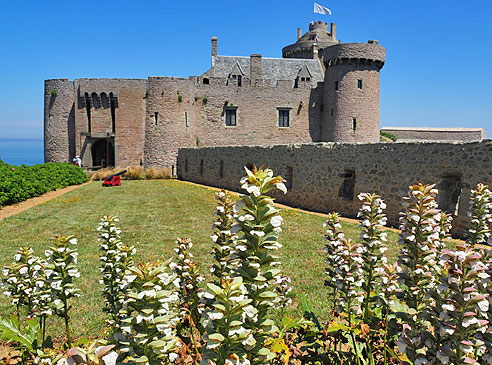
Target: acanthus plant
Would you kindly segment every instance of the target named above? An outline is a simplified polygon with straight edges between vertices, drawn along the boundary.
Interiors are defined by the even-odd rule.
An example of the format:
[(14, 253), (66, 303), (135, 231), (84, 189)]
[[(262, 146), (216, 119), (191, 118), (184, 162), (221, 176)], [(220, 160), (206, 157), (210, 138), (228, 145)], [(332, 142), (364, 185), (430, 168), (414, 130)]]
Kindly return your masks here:
[(122, 309), (121, 334), (117, 333), (114, 338), (119, 340), (120, 351), (128, 355), (136, 364), (154, 364), (163, 361), (174, 362), (180, 357), (176, 352), (178, 339), (175, 328), (180, 319), (178, 304), (179, 300), (178, 289), (180, 284), (176, 274), (170, 273), (169, 260), (161, 264), (148, 263), (130, 267), (123, 278), (124, 284), (129, 286)]
[(211, 253), (213, 254), (214, 262), (210, 270), (213, 276), (213, 282), (220, 287), (222, 279), (231, 277), (231, 273), (233, 269), (237, 268), (238, 261), (235, 255), (235, 242), (238, 237), (236, 233), (232, 233), (231, 229), (235, 222), (235, 218), (237, 211), (236, 202), (232, 200), (230, 194), (223, 189), (214, 196), (218, 203), (214, 216), (212, 240), (214, 244)]
[(191, 253), (192, 241), (188, 238), (179, 238), (176, 243), (174, 260), (169, 265), (179, 280), (180, 284), (178, 292), (179, 294), (179, 302), (178, 306), (181, 312), (182, 318), (177, 327), (178, 336), (186, 347), (187, 351), (195, 363), (200, 359), (199, 349), (200, 335), (203, 331), (200, 321), (203, 310), (204, 304), (202, 299), (203, 293), (200, 283), (204, 281), (204, 277), (199, 271), (199, 266), (194, 260), (193, 254)]
[(490, 224), (492, 220), (492, 194), (487, 185), (479, 183), (475, 189), (471, 190), (471, 194), (468, 215), (471, 220), (471, 225), (468, 231), (467, 241), (467, 245), (476, 249), (483, 258), (483, 262), (487, 267), (486, 272), (489, 276), (478, 280), (478, 290), (482, 293), (488, 295), (489, 309), (483, 319), (488, 321), (487, 328), (484, 333), (478, 332), (475, 337), (479, 340), (484, 342), (486, 350), (482, 357), (481, 364), (487, 364), (492, 363), (492, 313), (490, 304), (492, 303), (492, 249), (481, 246), (490, 242), (491, 233)]
[(203, 323), (206, 333), (203, 337), (205, 343), (201, 365), (250, 365), (251, 363), (248, 357), (248, 351), (254, 348), (255, 342), (252, 331), (246, 328), (245, 323), (250, 318), (257, 318), (257, 310), (251, 305), (252, 299), (247, 297), (247, 290), (243, 283), (242, 277), (222, 278), (220, 287), (212, 282), (208, 283), (205, 298), (211, 303), (209, 307), (203, 314)]
[(97, 229), (99, 231), (100, 259), (100, 265), (99, 269), (103, 277), (100, 282), (105, 286), (102, 292), (104, 298), (105, 304), (103, 311), (110, 314), (111, 318), (108, 322), (112, 327), (118, 328), (121, 323), (121, 310), (128, 287), (124, 285), (123, 278), (128, 268), (134, 265), (133, 260), (133, 256), (136, 250), (133, 246), (128, 246), (123, 243), (120, 236), (121, 230), (115, 223), (119, 221), (117, 217), (109, 216), (104, 216), (101, 220), (101, 222)]
[[(487, 267), (482, 260), (482, 255), (466, 245), (456, 245), (455, 250), (443, 250), (440, 260), (444, 262), (447, 269), (447, 275), (441, 278), (442, 283), (437, 287), (442, 299), (440, 304), (441, 312), (434, 331), (440, 335), (440, 342), (436, 357), (444, 364), (450, 363), (455, 364), (478, 364), (477, 360), (485, 351), (485, 342), (480, 339), (480, 335), (485, 333), (488, 327), (487, 313), (489, 308), (488, 294), (481, 293), (477, 286), (477, 281), (489, 279), (489, 275), (486, 273)], [(433, 357), (427, 356), (429, 361)]]
[(45, 295), (43, 288), (45, 283), (43, 262), (36, 256), (31, 248), (27, 247), (21, 247), (14, 256), (14, 262), (10, 265), (6, 266), (2, 271), (3, 276), (5, 277), (2, 281), (2, 285), (4, 289), (3, 294), (11, 298), (11, 303), (16, 306), (18, 320), (20, 321), (20, 315), (22, 307), (26, 308), (28, 318), (32, 317), (41, 312), (48, 314), (44, 312), (44, 303)]
[(471, 191), (470, 205), (468, 215), (470, 218), (470, 227), (468, 231), (467, 242), (470, 245), (487, 244), (491, 236), (490, 226), (492, 222), (492, 194), (486, 185), (479, 183), (476, 188), (477, 189)]
[(65, 330), (67, 338), (67, 346), (71, 348), (71, 338), (69, 324), (70, 320), (69, 315), (69, 308), (70, 310), (69, 300), (80, 295), (80, 290), (74, 287), (73, 279), (81, 276), (76, 266), (77, 262), (78, 252), (71, 247), (77, 245), (77, 239), (73, 236), (60, 237), (56, 237), (55, 244), (45, 251), (47, 258), (47, 263), (45, 267), (45, 272), (51, 292), (54, 305), (54, 313), (64, 319), (65, 325)]
[[(261, 364), (269, 362), (275, 355), (266, 346), (265, 342), (277, 329), (269, 315), (270, 309), (278, 299), (273, 287), (275, 279), (280, 273), (278, 258), (271, 253), (281, 247), (278, 238), (283, 220), (278, 209), (274, 207), (273, 199), (265, 194), (276, 188), (286, 193), (284, 181), (280, 176), (274, 177), (272, 170), (260, 168), (251, 171), (245, 167), (247, 175), (241, 179), (241, 187), (250, 194), (241, 196), (235, 207), (237, 213), (236, 222), (230, 229), (231, 234), (238, 234), (233, 239), (226, 228), (226, 238), (234, 244), (230, 257), (239, 261), (228, 270), (226, 265), (218, 268), (226, 274), (217, 275), (218, 285), (209, 282), (205, 298), (212, 302), (212, 309), (205, 312), (204, 315), (207, 332), (205, 339), (207, 343), (203, 361), (207, 361), (211, 364)], [(217, 231), (212, 237), (216, 243), (218, 238)], [(226, 254), (226, 260), (219, 260), (227, 263), (229, 258)], [(231, 321), (233, 314), (238, 320)], [(234, 340), (231, 344), (229, 336)], [(230, 272), (231, 279), (226, 273)]]
[(325, 274), (329, 277), (325, 281), (325, 286), (328, 286), (331, 290), (331, 302), (334, 304), (338, 296), (337, 277), (337, 272), (340, 272), (339, 266), (342, 264), (343, 260), (340, 255), (344, 246), (343, 241), (345, 238), (340, 221), (340, 216), (334, 212), (327, 215), (327, 219), (323, 225), (327, 228), (325, 236), (325, 244), (324, 248), (325, 256)]
[(438, 266), (437, 250), (439, 246), (441, 213), (437, 208), (435, 198), (438, 192), (434, 185), (425, 185), (420, 184), (410, 186), (409, 196), (403, 199), (405, 210), (400, 213), (400, 227), (401, 231), (399, 242), (401, 246), (398, 263), (402, 267), (398, 274), (400, 284), (402, 288), (396, 295), (409, 307), (405, 312), (399, 312), (398, 315), (403, 322), (403, 329), (398, 342), (398, 349), (407, 356), (409, 360), (418, 364), (427, 362), (430, 356), (435, 358), (439, 345), (432, 333), (432, 324), (437, 320), (428, 309), (435, 303), (435, 298), (429, 295), (432, 290), (438, 287), (438, 278), (435, 271)]

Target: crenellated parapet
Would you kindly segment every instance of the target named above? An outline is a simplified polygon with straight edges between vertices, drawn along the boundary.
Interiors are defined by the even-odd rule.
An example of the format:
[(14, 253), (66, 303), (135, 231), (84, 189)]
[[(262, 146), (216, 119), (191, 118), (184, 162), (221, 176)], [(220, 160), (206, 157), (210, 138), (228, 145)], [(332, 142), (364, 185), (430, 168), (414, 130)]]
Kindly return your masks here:
[(323, 51), (323, 61), (326, 68), (338, 65), (356, 64), (369, 65), (380, 69), (384, 66), (386, 53), (386, 49), (379, 45), (377, 41), (370, 41), (367, 43), (346, 43), (334, 45), (327, 48)]

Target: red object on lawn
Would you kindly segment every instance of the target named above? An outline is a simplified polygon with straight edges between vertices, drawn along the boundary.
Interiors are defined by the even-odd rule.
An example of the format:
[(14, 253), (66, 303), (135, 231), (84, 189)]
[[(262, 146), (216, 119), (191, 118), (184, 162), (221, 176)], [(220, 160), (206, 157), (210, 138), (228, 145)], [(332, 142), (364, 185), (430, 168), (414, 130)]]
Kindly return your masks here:
[(103, 187), (114, 186), (121, 186), (121, 180), (120, 175), (124, 174), (127, 171), (125, 170), (113, 175), (111, 175), (105, 178), (102, 184)]
[(102, 185), (103, 187), (114, 186), (121, 186), (121, 180), (120, 176), (111, 176), (111, 179), (109, 180), (107, 180), (107, 178), (104, 180)]

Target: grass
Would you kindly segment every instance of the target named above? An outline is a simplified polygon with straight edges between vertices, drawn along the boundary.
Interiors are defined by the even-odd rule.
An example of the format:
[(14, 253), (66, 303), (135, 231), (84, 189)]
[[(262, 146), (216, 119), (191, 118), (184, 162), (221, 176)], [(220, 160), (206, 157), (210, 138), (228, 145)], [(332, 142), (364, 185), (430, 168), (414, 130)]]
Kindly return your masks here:
[[(101, 283), (99, 284), (97, 228), (101, 217), (105, 215), (117, 215), (120, 219), (123, 242), (137, 246), (136, 261), (156, 261), (166, 259), (172, 255), (176, 237), (191, 237), (194, 243), (193, 252), (202, 269), (206, 274), (210, 261), (212, 215), (216, 205), (213, 190), (173, 180), (159, 180), (139, 181), (124, 181), (122, 187), (102, 188), (100, 182), (94, 182), (0, 222), (0, 267), (11, 261), (16, 250), (22, 246), (31, 246), (38, 255), (43, 255), (55, 235), (75, 235), (79, 241), (79, 268), (82, 276), (75, 283), (82, 291), (81, 297), (73, 301), (72, 316), (72, 327), (75, 336), (94, 337), (103, 335), (105, 315), (102, 311)], [(281, 209), (285, 224), (280, 239), (284, 246), (279, 252), (283, 265), (283, 272), (292, 278), (294, 305), (286, 310), (286, 314), (301, 315), (300, 311), (296, 309), (301, 293), (305, 293), (313, 304), (315, 313), (321, 318), (326, 318), (328, 293), (324, 286), (323, 217), (291, 209)], [(358, 225), (343, 222), (344, 231), (349, 238), (357, 239), (359, 234)], [(389, 258), (394, 258), (397, 251), (396, 232), (387, 232), (391, 248), (387, 251)], [(13, 311), (6, 299), (0, 297), (0, 313), (4, 315)], [(57, 319), (48, 327), (52, 329), (63, 323)]]

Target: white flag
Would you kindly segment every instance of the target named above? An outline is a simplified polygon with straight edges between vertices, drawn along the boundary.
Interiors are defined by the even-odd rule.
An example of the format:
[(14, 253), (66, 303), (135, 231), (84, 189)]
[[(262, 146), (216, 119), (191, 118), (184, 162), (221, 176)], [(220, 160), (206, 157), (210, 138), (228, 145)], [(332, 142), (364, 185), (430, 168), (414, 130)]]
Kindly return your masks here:
[(332, 14), (330, 10), (330, 9), (327, 8), (320, 5), (316, 3), (314, 3), (314, 13), (316, 13), (330, 15)]

